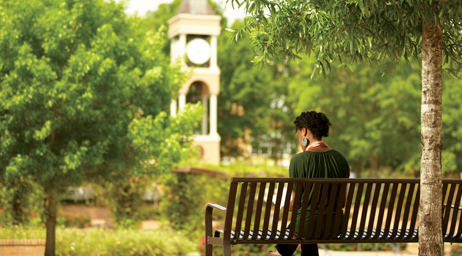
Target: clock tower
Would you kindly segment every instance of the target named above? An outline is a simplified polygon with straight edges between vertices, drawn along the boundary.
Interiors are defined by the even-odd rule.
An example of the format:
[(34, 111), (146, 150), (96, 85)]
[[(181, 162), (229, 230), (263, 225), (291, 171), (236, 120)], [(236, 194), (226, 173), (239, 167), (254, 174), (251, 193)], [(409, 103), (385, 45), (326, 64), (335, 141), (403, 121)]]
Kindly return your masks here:
[(186, 103), (192, 103), (201, 102), (205, 110), (200, 130), (195, 131), (194, 145), (199, 146), (201, 159), (205, 162), (218, 164), (220, 161), (220, 137), (217, 131), (217, 97), (220, 91), (220, 70), (217, 65), (217, 37), (221, 31), (220, 21), (222, 16), (216, 14), (209, 5), (207, 0), (183, 0), (179, 9), (175, 16), (169, 20), (169, 26), (168, 35), (171, 40), (171, 60), (173, 64), (179, 61), (192, 70), (192, 73), (188, 80), (180, 87), (178, 101), (172, 99), (171, 108), (171, 115), (175, 116), (178, 111), (182, 111)]

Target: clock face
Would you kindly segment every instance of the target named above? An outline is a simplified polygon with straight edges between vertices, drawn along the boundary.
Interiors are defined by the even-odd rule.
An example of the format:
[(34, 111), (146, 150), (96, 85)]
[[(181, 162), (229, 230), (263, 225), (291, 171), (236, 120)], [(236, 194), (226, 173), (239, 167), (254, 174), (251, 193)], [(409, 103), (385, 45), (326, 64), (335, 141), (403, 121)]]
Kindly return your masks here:
[(203, 39), (198, 38), (191, 40), (187, 45), (186, 51), (187, 55), (187, 56), (192, 63), (197, 64), (203, 64), (207, 62), (210, 59), (211, 53), (210, 45)]

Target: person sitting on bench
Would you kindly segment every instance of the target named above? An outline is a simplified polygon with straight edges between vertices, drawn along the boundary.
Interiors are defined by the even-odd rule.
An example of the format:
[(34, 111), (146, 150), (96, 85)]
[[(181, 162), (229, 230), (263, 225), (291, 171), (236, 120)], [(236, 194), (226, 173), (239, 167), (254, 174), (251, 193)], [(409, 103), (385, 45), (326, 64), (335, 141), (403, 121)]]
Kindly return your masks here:
[[(298, 137), (299, 143), (303, 152), (296, 155), (290, 160), (289, 174), (291, 178), (348, 178), (350, 174), (349, 164), (343, 155), (339, 152), (329, 147), (321, 138), (328, 136), (331, 124), (325, 114), (312, 111), (302, 112), (294, 121)], [(279, 244), (275, 246), (278, 252), (270, 252), (266, 255), (273, 256), (292, 256), (298, 246), (297, 244)], [(319, 256), (317, 244), (301, 244), (301, 256)], [(295, 228), (295, 230), (299, 230), (300, 219), (301, 213), (299, 208), (297, 215), (297, 219), (296, 223), (291, 223), (288, 228)], [(294, 200), (301, 200), (294, 198), (296, 187), (294, 185), (292, 193), (292, 199), (290, 203), (290, 212), (292, 209)], [(306, 234), (308, 221), (305, 221), (304, 233)], [(308, 219), (310, 209), (308, 207), (306, 217)], [(303, 187), (301, 199), (303, 197), (304, 189)]]

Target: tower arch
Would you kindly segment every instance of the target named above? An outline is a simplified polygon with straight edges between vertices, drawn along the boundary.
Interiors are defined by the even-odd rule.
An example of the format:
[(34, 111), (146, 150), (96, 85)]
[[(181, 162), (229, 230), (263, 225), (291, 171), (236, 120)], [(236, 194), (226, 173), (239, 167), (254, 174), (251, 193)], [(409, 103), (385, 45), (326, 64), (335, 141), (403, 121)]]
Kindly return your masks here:
[(183, 84), (178, 92), (178, 102), (172, 99), (171, 108), (171, 115), (175, 117), (177, 109), (181, 112), (187, 102), (196, 103), (200, 101), (205, 109), (201, 124), (201, 128), (194, 138), (194, 144), (203, 148), (203, 161), (211, 163), (219, 163), (220, 159), (220, 137), (217, 131), (217, 97), (220, 91), (220, 70), (217, 64), (217, 37), (221, 32), (221, 28), (220, 24), (221, 16), (216, 14), (210, 6), (207, 0), (182, 0), (182, 4), (174, 17), (169, 20), (169, 28), (168, 35), (171, 40), (171, 61), (174, 63), (180, 60), (183, 66), (191, 68), (192, 73), (188, 80)]

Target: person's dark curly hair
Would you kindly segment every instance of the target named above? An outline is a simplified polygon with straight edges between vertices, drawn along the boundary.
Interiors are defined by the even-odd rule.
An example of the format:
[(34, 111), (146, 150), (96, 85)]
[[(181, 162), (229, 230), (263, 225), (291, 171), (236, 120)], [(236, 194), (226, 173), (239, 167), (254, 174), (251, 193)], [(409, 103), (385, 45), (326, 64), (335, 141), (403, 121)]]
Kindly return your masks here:
[(294, 121), (297, 130), (301, 130), (303, 128), (309, 129), (312, 133), (315, 138), (319, 140), (323, 137), (328, 137), (329, 133), (329, 127), (332, 126), (325, 114), (320, 112), (312, 111), (307, 111), (301, 113)]

